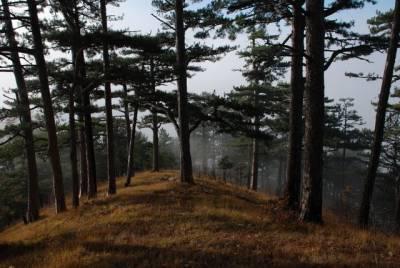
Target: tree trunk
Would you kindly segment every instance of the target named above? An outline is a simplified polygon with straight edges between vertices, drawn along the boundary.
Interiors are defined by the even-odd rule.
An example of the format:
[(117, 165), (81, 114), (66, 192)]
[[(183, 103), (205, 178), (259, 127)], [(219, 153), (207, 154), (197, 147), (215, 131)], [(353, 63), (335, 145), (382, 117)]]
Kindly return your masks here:
[(75, 117), (75, 86), (69, 91), (69, 118), (70, 140), (70, 155), (72, 182), (72, 204), (75, 209), (79, 206), (79, 177), (78, 173), (77, 152), (77, 143)]
[[(82, 198), (82, 196), (86, 196), (88, 192), (88, 182), (87, 169), (86, 154), (87, 156), (86, 149), (85, 133), (84, 124), (84, 118), (82, 112), (83, 111), (80, 111), (78, 116), (79, 126), (79, 151), (80, 155), (79, 159), (80, 179), (80, 198)], [(80, 106), (81, 108), (82, 106), (82, 99), (83, 98), (79, 97), (80, 101), (79, 100)]]
[(203, 176), (207, 176), (208, 174), (208, 141), (207, 132), (205, 124), (202, 124), (202, 145), (201, 143), (202, 151), (202, 157), (201, 155), (202, 163), (202, 172)]
[(130, 118), (129, 119), (130, 113), (129, 108), (128, 93), (128, 89), (126, 84), (124, 82), (123, 87), (123, 92), (124, 100), (123, 98), (124, 110), (124, 114), (126, 126), (126, 130), (127, 140), (128, 148), (129, 146), (129, 144), (131, 135), (131, 131)]
[(74, 31), (74, 44), (72, 49), (76, 56), (74, 66), (76, 77), (77, 88), (79, 88), (79, 102), (80, 106), (79, 117), (80, 127), (79, 131), (80, 141), (80, 158), (81, 196), (87, 194), (89, 199), (96, 197), (97, 191), (96, 164), (93, 136), (93, 130), (91, 114), (90, 93), (89, 89), (86, 86), (86, 67), (84, 51), (81, 41), (80, 24), (79, 14), (77, 11), (76, 0), (73, 4), (75, 10), (73, 19), (74, 23), (71, 27), (71, 30)]
[(247, 179), (247, 189), (251, 190), (252, 180), (251, 182), (252, 176), (252, 164), (253, 158), (252, 143), (249, 142), (248, 145), (248, 162)]
[[(83, 101), (82, 91), (84, 87), (84, 83), (83, 79), (85, 75), (84, 54), (81, 42), (81, 32), (80, 19), (79, 12), (77, 4), (77, 0), (75, 0), (70, 3), (71, 6), (65, 8), (74, 10), (72, 19), (73, 23), (71, 23), (70, 27), (73, 32), (74, 37), (72, 48), (71, 48), (73, 57), (72, 62), (73, 62), (74, 76), (74, 94), (77, 95), (78, 93), (79, 110), (78, 114), (79, 128), (79, 147), (80, 161), (79, 168), (80, 178), (79, 197), (87, 195), (88, 191), (87, 151), (86, 144), (84, 122), (84, 117), (82, 109), (84, 108)], [(68, 16), (68, 13), (64, 13), (64, 16)]]
[(153, 133), (153, 172), (159, 172), (159, 143), (158, 128), (158, 124), (157, 113), (153, 112), (153, 125), (152, 129)]
[(180, 159), (181, 163), (180, 168), (180, 178), (182, 183), (193, 183), (192, 158), (191, 160), (190, 143), (189, 118), (188, 106), (187, 83), (187, 74), (186, 51), (185, 45), (184, 12), (183, 0), (175, 0), (176, 36), (176, 49), (177, 53), (176, 57), (177, 67), (178, 104), (179, 127), (180, 149)]
[[(72, 51), (72, 58), (74, 74), (74, 78), (73, 85), (69, 93), (69, 118), (70, 140), (70, 159), (71, 165), (72, 187), (72, 204), (75, 209), (79, 206), (79, 197), (80, 193), (79, 190), (80, 188), (79, 181), (77, 157), (77, 137), (76, 132), (75, 109), (75, 96), (78, 88), (81, 89), (81, 81), (79, 73), (79, 69), (77, 67), (77, 54), (80, 48), (78, 44), (80, 39), (79, 32), (75, 31), (74, 32)], [(74, 9), (77, 9), (75, 0), (73, 4)]]
[(136, 129), (138, 113), (139, 105), (135, 104), (134, 112), (134, 116), (132, 124), (131, 134), (129, 148), (128, 160), (127, 169), (127, 175), (126, 179), (125, 186), (126, 187), (130, 186), (131, 182), (131, 177), (135, 176), (134, 165), (134, 149), (135, 141)]
[(113, 132), (112, 104), (111, 83), (110, 85), (109, 76), (110, 63), (109, 54), (109, 48), (108, 41), (106, 35), (108, 34), (106, 0), (101, 0), (100, 3), (101, 7), (101, 11), (102, 31), (104, 35), (103, 46), (103, 67), (105, 83), (104, 87), (105, 91), (106, 120), (106, 126), (107, 148), (107, 164), (108, 186), (108, 194), (111, 195), (116, 193), (116, 181), (115, 176), (114, 155)]
[(13, 65), (13, 69), (18, 91), (18, 97), (19, 101), (17, 110), (19, 111), (21, 120), (21, 127), (24, 134), (25, 146), (25, 150), (27, 159), (28, 173), (28, 190), (27, 207), (26, 220), (30, 222), (38, 220), (39, 216), (39, 206), (40, 208), (39, 196), (38, 175), (34, 144), (34, 140), (29, 98), (27, 87), (24, 78), (23, 68), (22, 67), (17, 49), (18, 45), (15, 36), (13, 25), (10, 14), (8, 0), (2, 0), (7, 38), (11, 49), (11, 58)]
[[(159, 137), (158, 133), (159, 129), (158, 123), (159, 125), (157, 112), (153, 110), (152, 113), (152, 122), (153, 142), (153, 157), (152, 162), (153, 172), (158, 172), (159, 170)], [(154, 60), (152, 57), (150, 60), (150, 72), (151, 80), (152, 94), (156, 95), (155, 69)]]
[(303, 133), (303, 101), (304, 89), (303, 66), (304, 40), (305, 18), (302, 12), (302, 6), (305, 1), (298, 1), (293, 5), (294, 15), (292, 25), (292, 43), (293, 49), (292, 53), (291, 74), (291, 97), (289, 127), (289, 136), (288, 153), (287, 157), (288, 161), (286, 173), (287, 183), (285, 191), (285, 196), (286, 206), (291, 209), (295, 210), (299, 210), (300, 196), (302, 155)]
[(300, 220), (304, 221), (322, 223), (322, 189), (323, 143), (324, 115), (324, 39), (325, 35), (324, 22), (324, 0), (306, 0), (306, 7), (308, 16), (306, 17), (307, 29), (307, 63), (306, 88), (305, 92), (306, 102), (306, 107), (305, 111), (306, 119), (305, 131), (304, 178)]
[(252, 145), (252, 161), (251, 172), (250, 189), (254, 191), (257, 191), (258, 187), (258, 173), (259, 155), (258, 157), (259, 151), (259, 147), (258, 140), (257, 138), (253, 138)]
[(57, 133), (52, 104), (48, 79), (46, 63), (43, 52), (44, 51), (41, 34), (37, 8), (35, 0), (27, 0), (28, 5), (33, 41), (35, 52), (34, 54), (38, 71), (41, 93), (48, 136), (48, 142), (49, 146), (48, 150), (53, 173), (53, 187), (55, 198), (56, 214), (66, 210), (62, 172), (59, 150), (58, 146)]
[(400, 0), (396, 0), (394, 14), (391, 37), (389, 49), (387, 55), (386, 63), (383, 77), (377, 110), (375, 125), (374, 138), (371, 150), (371, 154), (366, 178), (364, 188), (361, 204), (359, 217), (358, 221), (360, 226), (364, 227), (368, 226), (370, 208), (376, 176), (379, 164), (379, 161), (384, 132), (386, 112), (392, 83), (394, 68), (399, 40), (400, 24)]

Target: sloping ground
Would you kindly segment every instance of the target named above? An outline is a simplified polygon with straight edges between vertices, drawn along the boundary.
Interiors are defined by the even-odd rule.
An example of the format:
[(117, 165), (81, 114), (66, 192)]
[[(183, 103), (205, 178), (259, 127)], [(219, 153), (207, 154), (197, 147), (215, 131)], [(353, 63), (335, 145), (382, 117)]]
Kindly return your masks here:
[(398, 266), (400, 262), (400, 238), (377, 233), (362, 231), (350, 226), (332, 222), (336, 218), (329, 216), (324, 226), (298, 224), (293, 217), (281, 210), (277, 201), (260, 194), (250, 193), (239, 188), (208, 180), (197, 180), (196, 185), (187, 189), (172, 179), (177, 175), (171, 171), (157, 174), (149, 173), (138, 174), (131, 188), (122, 188), (119, 181), (120, 191), (113, 197), (100, 196), (97, 200), (86, 202), (77, 210), (70, 210), (64, 214), (55, 216), (50, 209), (45, 211), (43, 219), (36, 223), (27, 226), (18, 224), (0, 233), (0, 267), (211, 267), (328, 266), (334, 267), (343, 266)]

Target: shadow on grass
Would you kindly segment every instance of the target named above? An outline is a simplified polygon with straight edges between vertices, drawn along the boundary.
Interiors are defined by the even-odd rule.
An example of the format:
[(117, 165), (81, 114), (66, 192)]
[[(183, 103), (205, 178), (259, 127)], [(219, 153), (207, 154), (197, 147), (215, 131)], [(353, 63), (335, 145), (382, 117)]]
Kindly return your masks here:
[(138, 245), (121, 245), (115, 244), (109, 245), (102, 243), (95, 243), (91, 242), (84, 245), (86, 250), (95, 254), (100, 254), (105, 252), (110, 253), (105, 256), (102, 256), (97, 260), (87, 265), (87, 267), (95, 267), (99, 266), (106, 267), (191, 267), (266, 267), (272, 264), (272, 255), (267, 252), (263, 254), (235, 254), (211, 252), (189, 249), (164, 248), (160, 247), (150, 247)]

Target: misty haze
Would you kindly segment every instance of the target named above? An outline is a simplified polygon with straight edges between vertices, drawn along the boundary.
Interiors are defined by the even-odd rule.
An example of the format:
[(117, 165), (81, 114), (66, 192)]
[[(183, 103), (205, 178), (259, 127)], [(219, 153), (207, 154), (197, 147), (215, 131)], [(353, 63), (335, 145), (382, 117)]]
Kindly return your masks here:
[(400, 44), (400, 0), (50, 0), (0, 0), (0, 267), (364, 267), (396, 267), (400, 261), (400, 69), (398, 51)]

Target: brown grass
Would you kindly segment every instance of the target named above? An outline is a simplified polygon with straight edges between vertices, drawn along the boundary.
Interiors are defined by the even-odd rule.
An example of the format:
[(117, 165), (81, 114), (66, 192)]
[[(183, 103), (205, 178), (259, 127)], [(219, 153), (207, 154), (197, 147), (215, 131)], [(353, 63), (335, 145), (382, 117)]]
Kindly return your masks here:
[[(322, 226), (303, 224), (299, 224), (293, 216), (281, 210), (278, 201), (261, 194), (252, 193), (236, 187), (204, 179), (196, 179), (196, 185), (188, 188), (170, 179), (177, 175), (173, 172), (141, 173), (135, 179), (132, 187), (122, 189), (122, 180), (119, 181), (119, 193), (114, 197), (99, 196), (95, 201), (87, 201), (77, 210), (72, 209), (61, 215), (54, 215), (51, 209), (45, 209), (43, 219), (31, 225), (18, 224), (0, 233), (0, 267), (256, 267), (281, 266), (285, 267), (318, 266), (340, 267), (345, 266), (367, 267), (372, 266), (394, 267), (400, 264), (400, 238), (379, 233), (359, 230), (352, 226), (339, 223), (334, 216), (326, 215), (326, 224)], [(104, 185), (100, 192), (105, 192)]]

